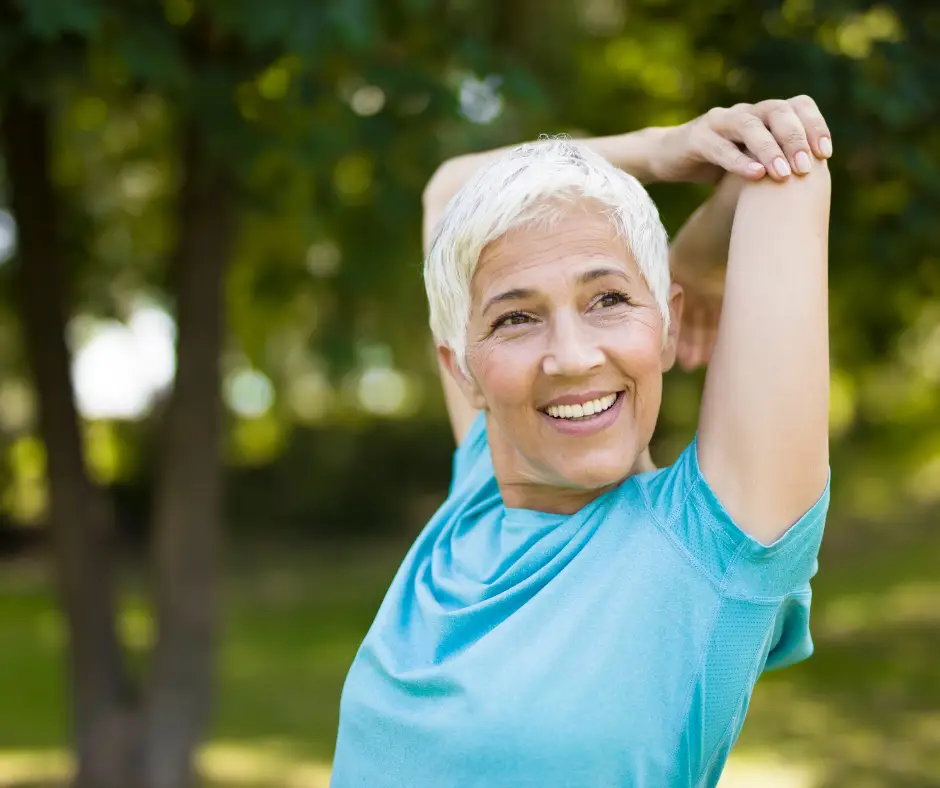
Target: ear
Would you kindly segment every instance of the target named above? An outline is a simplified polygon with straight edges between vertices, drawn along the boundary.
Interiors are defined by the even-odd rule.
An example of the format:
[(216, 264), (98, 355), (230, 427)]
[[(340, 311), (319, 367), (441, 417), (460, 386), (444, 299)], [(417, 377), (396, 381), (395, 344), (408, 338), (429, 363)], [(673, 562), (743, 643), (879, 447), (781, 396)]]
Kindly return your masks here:
[(679, 334), (681, 326), (684, 302), (684, 296), (682, 286), (674, 282), (670, 286), (669, 303), (670, 322), (665, 344), (661, 355), (662, 369), (664, 373), (671, 369), (675, 362)]
[[(436, 349), (442, 372), (449, 375), (452, 381), (475, 410), (481, 410), (485, 408), (485, 399), (476, 381), (462, 370), (457, 360), (456, 354), (448, 345), (440, 344)], [(445, 380), (445, 388), (447, 387)]]

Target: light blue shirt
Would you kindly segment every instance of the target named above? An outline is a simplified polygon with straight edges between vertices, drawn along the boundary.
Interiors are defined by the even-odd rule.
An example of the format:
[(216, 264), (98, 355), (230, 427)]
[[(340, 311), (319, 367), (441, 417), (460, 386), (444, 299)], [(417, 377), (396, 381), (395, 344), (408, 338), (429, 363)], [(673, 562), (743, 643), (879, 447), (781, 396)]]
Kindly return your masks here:
[(815, 574), (830, 490), (774, 545), (764, 546), (737, 528), (701, 475), (694, 441), (671, 467), (632, 477), (571, 516), (505, 508), (498, 493), (482, 413), (456, 453), (451, 493), (408, 552), (351, 667), (343, 691), (331, 788), (672, 788), (715, 785), (744, 719), (754, 684), (764, 669), (792, 664), (813, 653), (809, 632), (810, 578)]

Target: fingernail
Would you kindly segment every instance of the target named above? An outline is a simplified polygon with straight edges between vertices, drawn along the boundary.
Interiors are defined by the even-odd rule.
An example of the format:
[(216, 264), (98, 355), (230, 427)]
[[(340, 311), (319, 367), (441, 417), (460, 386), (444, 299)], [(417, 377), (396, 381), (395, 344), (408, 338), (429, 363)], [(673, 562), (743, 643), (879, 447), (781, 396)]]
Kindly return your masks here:
[(824, 156), (828, 158), (832, 155), (832, 144), (830, 138), (823, 136), (819, 141), (819, 146), (820, 150)]
[(791, 169), (783, 157), (778, 157), (773, 161), (773, 165), (776, 172), (780, 177), (788, 177), (791, 173)]
[(804, 174), (809, 172), (811, 168), (811, 163), (809, 157), (805, 151), (799, 151), (795, 156), (795, 166), (797, 171)]
[(764, 172), (764, 167), (761, 163), (757, 162), (752, 162), (747, 165), (747, 169), (751, 172), (756, 174)]

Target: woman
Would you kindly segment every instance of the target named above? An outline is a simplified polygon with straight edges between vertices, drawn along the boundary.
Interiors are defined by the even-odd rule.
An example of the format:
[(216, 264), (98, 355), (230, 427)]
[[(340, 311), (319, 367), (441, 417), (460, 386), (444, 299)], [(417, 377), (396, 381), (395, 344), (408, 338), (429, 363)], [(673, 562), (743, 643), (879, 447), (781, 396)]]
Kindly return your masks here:
[[(813, 102), (805, 97), (713, 111), (690, 125), (580, 143), (552, 140), (444, 165), (427, 190), (429, 245), (425, 271), (431, 315), (458, 445), (451, 494), (411, 547), (351, 668), (343, 693), (332, 786), (431, 788), (479, 786), (714, 786), (742, 724), (754, 682), (764, 669), (793, 663), (810, 655), (809, 592), (828, 502), (828, 380), (826, 259), (831, 139)], [(732, 172), (680, 233), (672, 252), (675, 265), (693, 273), (721, 253), (728, 259), (724, 300), (695, 439), (671, 467), (652, 470), (646, 452), (660, 408), (662, 378), (676, 358), (684, 291), (670, 280), (666, 236), (654, 207), (636, 178), (707, 178), (718, 166)], [(708, 356), (707, 320), (700, 320), (682, 349), (691, 365)]]

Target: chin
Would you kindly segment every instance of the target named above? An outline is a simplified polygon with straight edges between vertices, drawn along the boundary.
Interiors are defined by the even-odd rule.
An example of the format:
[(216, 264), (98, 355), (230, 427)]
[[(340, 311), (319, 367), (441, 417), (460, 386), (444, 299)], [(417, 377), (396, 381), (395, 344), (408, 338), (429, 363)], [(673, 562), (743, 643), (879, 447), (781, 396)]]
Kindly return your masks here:
[(619, 484), (630, 475), (635, 461), (632, 455), (626, 454), (620, 457), (599, 459), (587, 458), (583, 461), (571, 464), (560, 470), (559, 476), (564, 479), (566, 486), (587, 490), (601, 489)]

